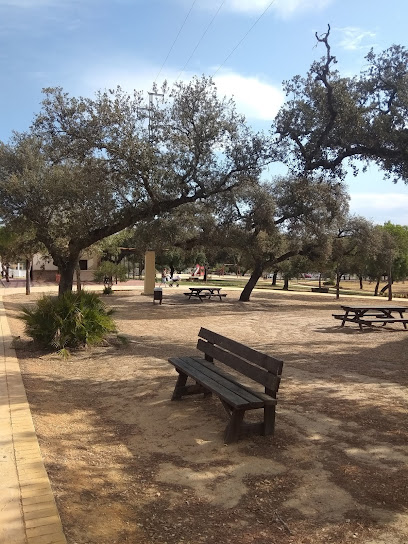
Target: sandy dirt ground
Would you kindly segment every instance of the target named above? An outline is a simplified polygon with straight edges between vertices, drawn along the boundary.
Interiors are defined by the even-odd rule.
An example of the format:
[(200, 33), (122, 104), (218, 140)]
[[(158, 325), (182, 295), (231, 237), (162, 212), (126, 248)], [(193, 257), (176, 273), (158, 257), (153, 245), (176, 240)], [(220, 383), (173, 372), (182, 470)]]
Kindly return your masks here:
[[(36, 296), (13, 295), (4, 299), (43, 456), (49, 474), (69, 544), (195, 544), (199, 543), (270, 544), (317, 544), (357, 542), (367, 544), (407, 544), (408, 538), (408, 332), (400, 324), (361, 331), (353, 325), (341, 328), (332, 316), (343, 302), (367, 303), (367, 299), (343, 298), (337, 302), (330, 296), (261, 291), (253, 294), (251, 303), (239, 303), (239, 291), (224, 289), (228, 295), (224, 301), (187, 301), (182, 289), (166, 289), (162, 306), (137, 292), (118, 292), (105, 299), (115, 309), (118, 328), (127, 340), (76, 353), (66, 361), (57, 356), (39, 351), (24, 337), (22, 323), (15, 318), (22, 304), (35, 300)], [(226, 446), (223, 442), (225, 413), (218, 398), (189, 397), (177, 402), (170, 401), (177, 374), (167, 360), (170, 356), (194, 354), (200, 325), (285, 360), (278, 404), (275, 437), (252, 436)]]

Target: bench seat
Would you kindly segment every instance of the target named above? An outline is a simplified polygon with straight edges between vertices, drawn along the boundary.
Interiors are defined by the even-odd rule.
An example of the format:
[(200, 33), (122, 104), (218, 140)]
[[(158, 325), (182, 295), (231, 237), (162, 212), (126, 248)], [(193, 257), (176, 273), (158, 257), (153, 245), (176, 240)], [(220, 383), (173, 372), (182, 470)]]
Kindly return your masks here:
[[(265, 404), (277, 405), (277, 400), (259, 391), (243, 385), (239, 382), (231, 375), (223, 371), (213, 364), (201, 358), (195, 357), (182, 357), (180, 358), (170, 358), (169, 361), (176, 368), (186, 373), (198, 383), (205, 388), (216, 394), (233, 407), (237, 409), (244, 407), (248, 409), (262, 408)], [(177, 397), (183, 394), (183, 389), (174, 391), (173, 396)], [(184, 390), (184, 394), (188, 394), (188, 390)]]
[(383, 323), (384, 325), (390, 323), (403, 323), (406, 329), (406, 324), (408, 323), (408, 319), (404, 318), (385, 318), (379, 317), (375, 319), (365, 319), (365, 316), (364, 318), (360, 318), (358, 321), (359, 323), (371, 326), (374, 323)]
[(219, 297), (221, 301), (221, 297), (226, 297), (227, 295), (228, 294), (214, 293), (207, 293), (193, 294), (184, 292), (183, 294), (186, 296), (189, 296), (189, 298), (195, 298), (206, 299), (206, 298), (210, 299), (214, 297)]
[[(332, 316), (336, 319), (344, 319), (353, 321), (357, 321), (356, 315), (352, 314), (351, 316), (345, 317), (345, 314), (332, 314)], [(384, 316), (384, 313), (380, 313), (376, 312), (378, 313), (365, 313), (363, 317), (358, 320), (365, 319), (365, 317), (375, 317), (380, 318)]]

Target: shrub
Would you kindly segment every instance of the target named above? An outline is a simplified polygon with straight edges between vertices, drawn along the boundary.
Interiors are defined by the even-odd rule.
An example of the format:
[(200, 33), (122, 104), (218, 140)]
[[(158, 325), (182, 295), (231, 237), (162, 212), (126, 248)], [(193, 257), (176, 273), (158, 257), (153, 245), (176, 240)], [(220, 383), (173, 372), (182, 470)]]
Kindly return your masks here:
[(111, 315), (113, 311), (107, 309), (105, 305), (96, 294), (84, 291), (74, 293), (68, 291), (59, 297), (45, 296), (39, 300), (34, 308), (23, 307), (19, 318), (25, 322), (25, 332), (42, 346), (59, 350), (65, 355), (65, 349), (98, 344), (102, 342), (108, 333), (117, 331)]

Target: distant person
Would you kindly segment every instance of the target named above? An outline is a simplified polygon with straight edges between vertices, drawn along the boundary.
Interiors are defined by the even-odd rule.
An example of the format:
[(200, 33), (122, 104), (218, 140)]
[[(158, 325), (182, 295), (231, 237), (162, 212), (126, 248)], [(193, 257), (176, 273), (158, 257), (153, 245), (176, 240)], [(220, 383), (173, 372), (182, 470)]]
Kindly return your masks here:
[(170, 278), (169, 272), (168, 271), (166, 267), (162, 272), (161, 283), (164, 285), (169, 282)]

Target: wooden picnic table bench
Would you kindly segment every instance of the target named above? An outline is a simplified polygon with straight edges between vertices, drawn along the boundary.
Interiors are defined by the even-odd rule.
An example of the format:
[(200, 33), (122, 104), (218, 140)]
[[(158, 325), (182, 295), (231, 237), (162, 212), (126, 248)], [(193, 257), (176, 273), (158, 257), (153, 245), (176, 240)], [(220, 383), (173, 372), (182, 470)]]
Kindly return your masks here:
[[(345, 313), (343, 314), (332, 314), (334, 318), (342, 321), (341, 326), (344, 326), (345, 322), (353, 322), (359, 325), (361, 331), (364, 325), (371, 326), (374, 324), (383, 324), (383, 326), (390, 323), (403, 323), (405, 330), (407, 327), (408, 319), (403, 316), (404, 312), (408, 311), (408, 307), (396, 305), (386, 305), (382, 306), (366, 305), (357, 306), (343, 305), (341, 307)], [(400, 315), (397, 318), (395, 314)]]
[[(283, 365), (282, 361), (204, 328), (200, 328), (197, 349), (204, 353), (204, 358), (195, 355), (169, 358), (170, 362), (179, 374), (171, 400), (178, 400), (187, 395), (203, 393), (205, 397), (214, 393), (219, 397), (223, 406), (229, 417), (229, 421), (225, 429), (224, 438), (225, 443), (235, 442), (241, 434), (255, 433), (263, 435), (274, 434), (276, 398), (279, 387)], [(256, 423), (244, 423), (244, 417), (246, 410), (263, 409), (263, 420)], [(238, 373), (238, 377), (232, 375), (224, 369), (215, 364), (214, 359)], [(239, 375), (249, 378), (259, 386), (257, 387), (241, 383)], [(195, 383), (187, 385), (189, 377)], [(259, 385), (263, 386), (264, 390), (260, 390)]]
[(220, 294), (221, 288), (219, 287), (205, 287), (190, 287), (188, 292), (183, 294), (188, 297), (189, 301), (192, 298), (198, 298), (202, 303), (202, 300), (207, 298), (210, 299), (213, 297), (217, 297), (221, 300), (223, 300), (223, 297), (226, 297), (226, 294)]

